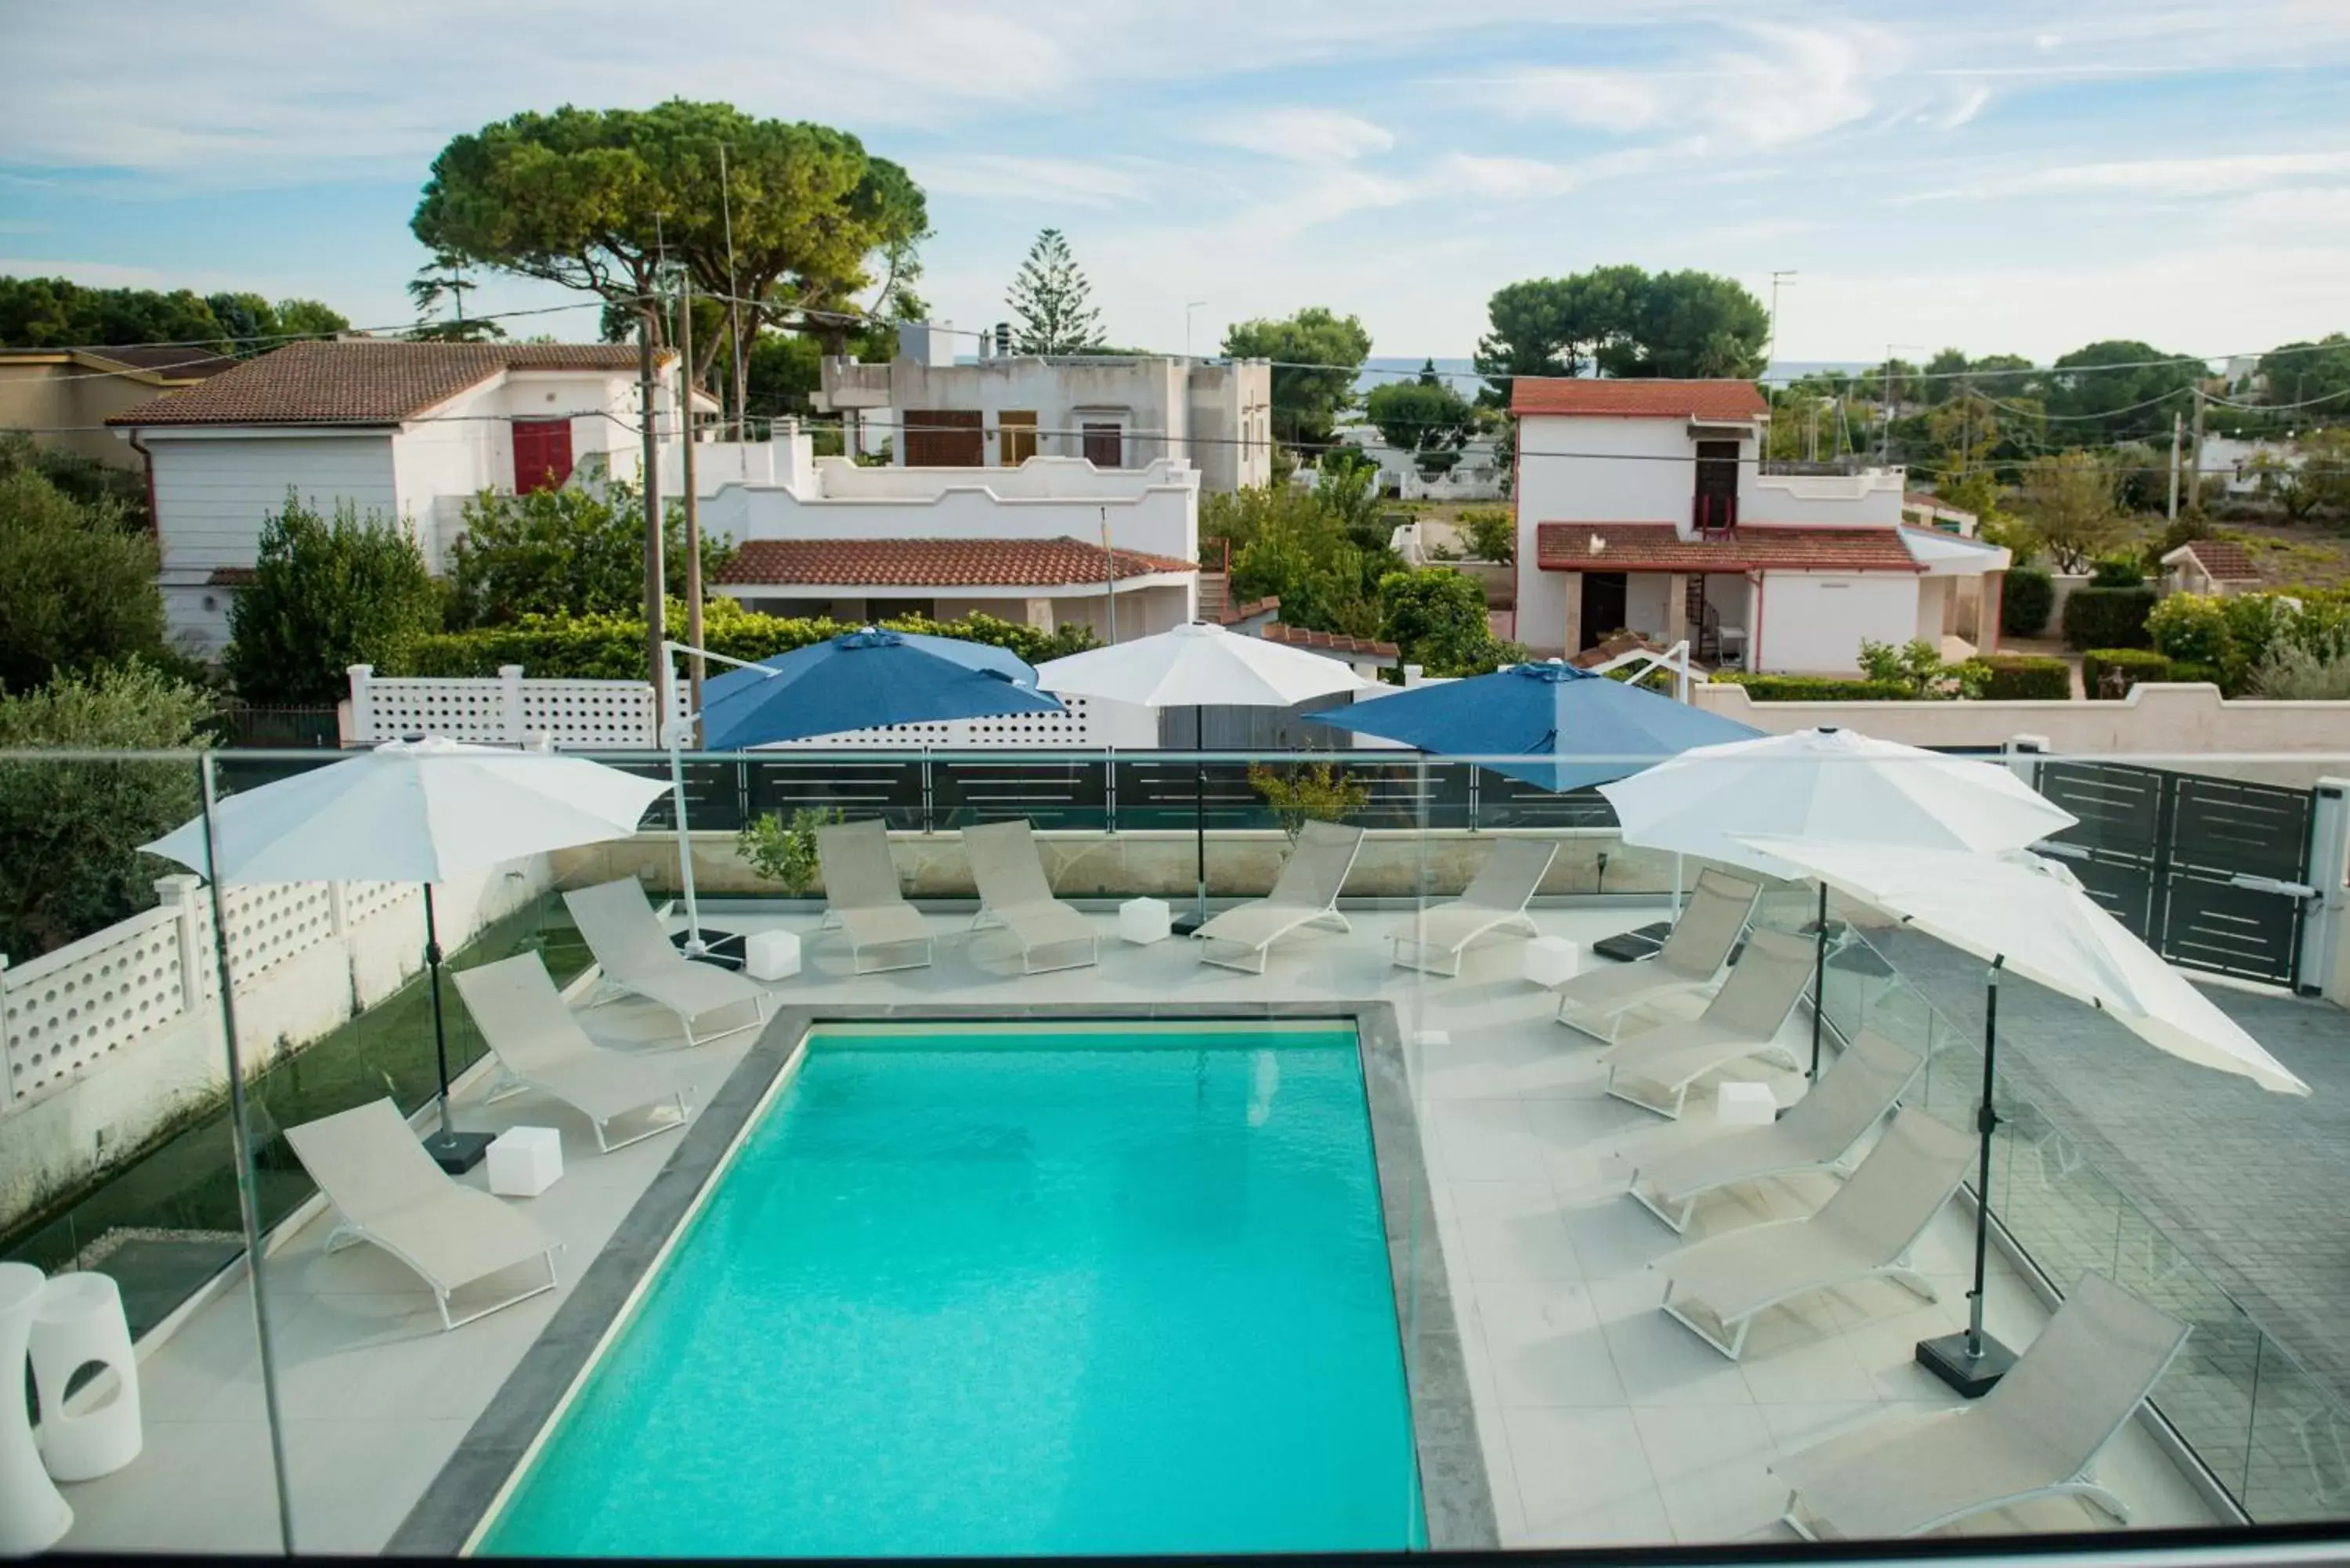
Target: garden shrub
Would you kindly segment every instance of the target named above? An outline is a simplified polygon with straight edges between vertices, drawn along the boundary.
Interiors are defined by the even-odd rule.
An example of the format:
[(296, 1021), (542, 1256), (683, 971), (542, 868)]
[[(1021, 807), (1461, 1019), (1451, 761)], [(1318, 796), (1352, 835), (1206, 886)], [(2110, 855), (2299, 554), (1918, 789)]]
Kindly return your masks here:
[(2137, 560), (2125, 556), (2111, 556), (2099, 558), (2094, 565), (2089, 587), (2100, 588), (2123, 588), (2142, 587), (2146, 582), (2144, 569)]
[(1978, 660), (1991, 671), (1981, 695), (1987, 700), (2068, 700), (2071, 695), (2071, 671), (2066, 660), (2051, 656), (1991, 654)]
[(2172, 659), (2219, 668), (2225, 662), (2231, 639), (2227, 616), (2221, 600), (2214, 596), (2176, 592), (2166, 597), (2148, 616), (2147, 628), (2152, 648)]
[(2170, 664), (2168, 680), (2171, 684), (2209, 684), (2220, 687), (2226, 694), (2228, 683), (2220, 665), (2173, 659)]
[(2066, 599), (2062, 617), (2064, 640), (2067, 647), (2077, 650), (2095, 649), (2143, 649), (2148, 646), (2147, 621), (2159, 597), (2155, 589), (2147, 587), (2105, 587), (2087, 586), (2077, 589)]
[(1712, 681), (1742, 685), (1754, 701), (1910, 701), (1916, 696), (1907, 686), (1894, 682), (1835, 677), (1730, 672), (1716, 672)]
[(2055, 601), (2053, 576), (2043, 567), (2019, 566), (2008, 571), (2004, 579), (2001, 609), (2001, 630), (2011, 637), (2036, 638), (2045, 629)]
[(2109, 700), (2122, 698), (2137, 684), (2167, 682), (2169, 677), (2169, 660), (2161, 654), (2147, 649), (2127, 648), (2090, 649), (2084, 658), (2084, 684), (2090, 700)]

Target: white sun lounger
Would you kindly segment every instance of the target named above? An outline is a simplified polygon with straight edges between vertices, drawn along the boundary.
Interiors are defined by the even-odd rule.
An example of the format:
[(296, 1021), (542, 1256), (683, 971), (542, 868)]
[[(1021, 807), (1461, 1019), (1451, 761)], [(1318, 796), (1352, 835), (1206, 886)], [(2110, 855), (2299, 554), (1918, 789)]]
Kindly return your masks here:
[(1495, 843), (1461, 898), (1423, 910), (1416, 917), (1412, 933), (1393, 937), (1392, 963), (1452, 978), (1460, 974), (1464, 949), (1478, 938), (1494, 930), (1515, 929), (1533, 935), (1537, 929), (1525, 910), (1556, 856), (1556, 842), (1538, 839), (1503, 839)]
[[(688, 1097), (693, 1085), (676, 1061), (634, 1056), (598, 1045), (585, 1033), (556, 990), (539, 954), (534, 951), (454, 972), (455, 985), (501, 1070), (502, 1082), (490, 1099), (534, 1088), (572, 1106), (588, 1117), (601, 1153), (683, 1127), (690, 1115)], [(647, 1113), (652, 1125), (616, 1142), (609, 1137), (609, 1123), (639, 1112)]]
[[(384, 1249), (423, 1279), (432, 1291), (445, 1331), (557, 1287), (553, 1254), (559, 1244), (535, 1222), (484, 1191), (455, 1182), (436, 1166), (391, 1100), (387, 1098), (285, 1130), (285, 1137), (338, 1215), (339, 1222), (326, 1241), (328, 1252), (362, 1241)], [(458, 1288), (535, 1259), (544, 1261), (547, 1280), (452, 1321), (449, 1298)]]
[(1754, 1227), (1701, 1241), (1654, 1264), (1669, 1278), (1661, 1309), (1731, 1359), (1738, 1360), (1754, 1318), (1766, 1309), (1806, 1293), (1880, 1277), (1891, 1278), (1930, 1302), (1939, 1298), (1930, 1282), (1907, 1262), (1912, 1246), (1959, 1185), (1976, 1149), (1974, 1138), (1915, 1109), (1898, 1115), (1854, 1173), (1818, 1212), (1805, 1219)]
[(1890, 1111), (1920, 1066), (1923, 1058), (1873, 1032), (1863, 1030), (1809, 1092), (1777, 1120), (1766, 1126), (1735, 1131), (1666, 1153), (1634, 1170), (1627, 1193), (1678, 1233), (1683, 1232), (1700, 1198), (1723, 1188), (1800, 1172), (1848, 1170), (1846, 1159), (1860, 1138)]
[[(606, 987), (651, 1001), (677, 1014), (686, 1044), (692, 1044), (759, 1025), (764, 1019), (771, 993), (736, 973), (687, 959), (673, 946), (636, 878), (627, 877), (564, 893), (567, 909), (598, 964)], [(752, 1015), (709, 1036), (696, 1037), (693, 1022), (727, 1010), (748, 1007)]]
[[(1308, 820), (1267, 898), (1241, 904), (1213, 918), (1192, 934), (1202, 942), (1202, 961), (1263, 974), (1272, 944), (1284, 934), (1311, 924), (1347, 932), (1352, 929), (1335, 905), (1363, 841), (1363, 829)], [(1238, 950), (1218, 953), (1218, 943)]]
[[(934, 957), (933, 939), (922, 916), (903, 897), (886, 828), (879, 818), (828, 826), (817, 830), (816, 846), (828, 908), (818, 929), (838, 925), (849, 938), (853, 972), (862, 974), (931, 965)], [(905, 950), (901, 961), (866, 965), (862, 957), (868, 949)]]
[(1735, 948), (1761, 893), (1760, 885), (1710, 867), (1701, 872), (1689, 901), (1659, 951), (1648, 960), (1579, 972), (1558, 986), (1558, 1021), (1606, 1043), (1616, 1039), (1623, 1016), (1631, 1010), (1674, 995), (1695, 994), (1710, 987)]
[(1702, 1014), (1695, 1020), (1662, 1025), (1619, 1041), (1599, 1057), (1609, 1068), (1607, 1093), (1671, 1118), (1679, 1116), (1690, 1087), (1704, 1075), (1747, 1057), (1774, 1053), (1799, 1071), (1803, 1061), (1776, 1037), (1812, 979), (1814, 956), (1813, 944), (1781, 931), (1752, 932), (1740, 959)]
[(2033, 1344), (1990, 1393), (1972, 1405), (1920, 1417), (1882, 1419), (1772, 1463), (1771, 1469), (1792, 1487), (1785, 1521), (1807, 1539), (1887, 1539), (1915, 1535), (1982, 1512), (2047, 1496), (2079, 1495), (2119, 1523), (2127, 1523), (2127, 1509), (2092, 1473), (2096, 1457), (2148, 1396), (2189, 1335), (2189, 1328), (2094, 1272), (2085, 1272)]
[[(1098, 962), (1099, 931), (1078, 910), (1054, 897), (1027, 820), (1015, 819), (963, 829), (962, 840), (982, 902), (972, 929), (992, 921), (1009, 929), (1020, 945), (1024, 973), (1081, 967)], [(1066, 961), (1036, 964), (1040, 950), (1067, 949)]]

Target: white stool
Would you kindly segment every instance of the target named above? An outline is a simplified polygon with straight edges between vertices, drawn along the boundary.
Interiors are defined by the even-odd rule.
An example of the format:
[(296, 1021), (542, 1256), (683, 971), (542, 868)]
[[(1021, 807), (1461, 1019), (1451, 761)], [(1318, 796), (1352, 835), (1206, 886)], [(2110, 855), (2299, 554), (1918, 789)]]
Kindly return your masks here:
[(786, 931), (771, 929), (752, 932), (744, 940), (744, 973), (750, 978), (761, 981), (777, 981), (795, 976), (801, 971), (801, 945), (798, 936)]
[[(42, 1458), (52, 1478), (79, 1482), (107, 1475), (130, 1463), (142, 1449), (142, 1434), (136, 1361), (117, 1282), (108, 1275), (93, 1272), (69, 1272), (47, 1280), (39, 1298), (28, 1345), (43, 1417), (36, 1437)], [(78, 1369), (97, 1362), (116, 1378), (116, 1388), (92, 1407), (77, 1414), (68, 1410), (68, 1387)]]
[(46, 1472), (21, 1391), (28, 1345), (44, 1287), (44, 1277), (40, 1270), (22, 1263), (0, 1262), (0, 1556), (23, 1556), (44, 1551), (64, 1537), (73, 1522), (73, 1513)]
[(520, 1126), (509, 1128), (492, 1142), (487, 1149), (487, 1172), (491, 1193), (510, 1197), (536, 1197), (560, 1179), (563, 1170), (560, 1133), (556, 1128)]
[(1171, 909), (1166, 901), (1151, 898), (1138, 898), (1121, 903), (1118, 911), (1118, 929), (1121, 939), (1128, 944), (1148, 945), (1168, 939), (1171, 931)]
[(1774, 1095), (1768, 1085), (1758, 1082), (1734, 1080), (1721, 1083), (1716, 1094), (1716, 1122), (1723, 1126), (1767, 1126), (1775, 1120), (1778, 1108)]
[(1530, 981), (1547, 988), (1556, 986), (1577, 974), (1580, 967), (1580, 944), (1568, 939), (1551, 936), (1532, 938), (1523, 944), (1523, 976)]

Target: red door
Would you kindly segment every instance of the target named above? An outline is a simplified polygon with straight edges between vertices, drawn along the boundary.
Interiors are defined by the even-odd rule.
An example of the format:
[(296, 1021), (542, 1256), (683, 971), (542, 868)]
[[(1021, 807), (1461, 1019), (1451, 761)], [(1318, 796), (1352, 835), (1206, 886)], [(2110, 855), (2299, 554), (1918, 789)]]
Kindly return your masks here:
[(567, 480), (573, 469), (570, 421), (567, 419), (515, 421), (511, 426), (515, 493), (525, 493), (538, 490), (560, 488)]

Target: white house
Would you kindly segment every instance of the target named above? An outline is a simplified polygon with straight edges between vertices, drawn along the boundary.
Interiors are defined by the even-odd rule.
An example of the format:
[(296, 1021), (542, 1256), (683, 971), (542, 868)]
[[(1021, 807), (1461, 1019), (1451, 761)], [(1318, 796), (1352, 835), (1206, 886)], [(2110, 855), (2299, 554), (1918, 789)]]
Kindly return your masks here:
[(1140, 466), (1102, 470), (1082, 457), (1030, 456), (1016, 467), (861, 466), (847, 458), (811, 456), (809, 436), (785, 421), (764, 448), (698, 448), (730, 465), (727, 481), (704, 491), (699, 516), (704, 534), (740, 546), (714, 588), (759, 611), (853, 620), (916, 613), (949, 619), (975, 611), (1044, 628), (1082, 623), (1107, 641), (1114, 623), (1118, 641), (1166, 629), (1199, 615), (1198, 472), (1180, 459), (1156, 458)]
[[(581, 468), (634, 479), (641, 470), (637, 348), (612, 345), (446, 344), (353, 339), (296, 343), (210, 378), (199, 386), (123, 410), (106, 421), (146, 462), (153, 498), (168, 627), (175, 639), (209, 654), (226, 645), (228, 601), (255, 565), (263, 519), (280, 509), (290, 489), (323, 514), (344, 503), (408, 525), (437, 571), (462, 531), (463, 503), (483, 490), (515, 491), (562, 484)], [(664, 429), (675, 430), (673, 356), (662, 354), (657, 407)]]
[[(1422, 475), (1414, 452), (1388, 444), (1376, 428), (1367, 425), (1343, 426), (1335, 432), (1338, 441), (1354, 447), (1377, 464), (1378, 493), (1404, 501), (1458, 503), (1500, 501), (1505, 494), (1507, 473), (1492, 439), (1481, 437), (1464, 443), (1450, 469), (1430, 478)], [(1311, 476), (1315, 471), (1302, 468), (1299, 472)]]
[[(1516, 639), (1539, 650), (1574, 654), (1627, 628), (1668, 643), (1689, 638), (1699, 659), (1777, 672), (1853, 673), (1862, 641), (1970, 640), (1986, 651), (1995, 644), (1999, 576), (2011, 565), (2008, 551), (1951, 535), (1902, 525), (1902, 472), (1872, 468), (1854, 473), (1778, 472), (1761, 460), (1769, 406), (1751, 381), (1519, 378), (1512, 393), (1518, 428)], [(1954, 582), (1981, 578), (1972, 621), (1960, 620)]]
[(1271, 370), (1265, 360), (1207, 361), (1178, 357), (1075, 356), (1067, 357), (1003, 356), (956, 364), (946, 327), (921, 323), (900, 330), (897, 358), (885, 366), (827, 357), (816, 406), (845, 414), (851, 452), (879, 452), (886, 441), (894, 464), (920, 468), (1016, 468), (1037, 455), (1084, 458), (1101, 470), (1140, 469), (1159, 460), (1180, 460), (1198, 472), (1208, 490), (1229, 491), (1268, 483), (1272, 475)]

